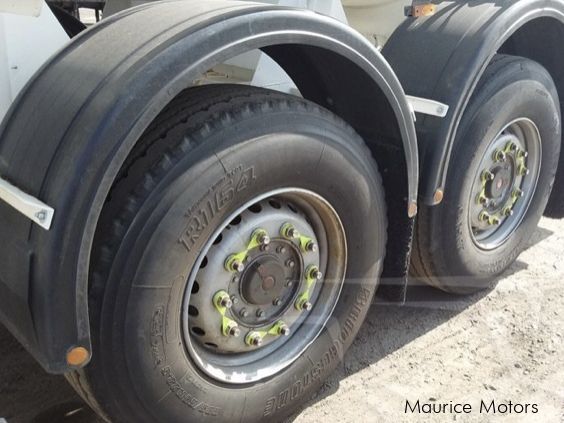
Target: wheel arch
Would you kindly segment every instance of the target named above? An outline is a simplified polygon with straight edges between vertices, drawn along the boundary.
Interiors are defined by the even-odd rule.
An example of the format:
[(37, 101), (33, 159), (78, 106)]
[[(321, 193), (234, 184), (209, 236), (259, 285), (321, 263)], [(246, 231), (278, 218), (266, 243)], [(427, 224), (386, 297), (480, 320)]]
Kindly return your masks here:
[[(389, 157), (402, 158), (401, 180), (393, 180), (389, 192), (400, 209), (394, 212), (409, 224), (406, 209), (415, 205), (418, 179), (418, 162), (415, 130), (410, 109), (401, 86), (390, 67), (378, 52), (356, 32), (332, 19), (308, 12), (271, 6), (225, 1), (221, 2), (167, 2), (140, 6), (113, 16), (79, 35), (42, 68), (17, 99), (0, 129), (0, 173), (16, 185), (54, 207), (56, 211), (51, 232), (43, 231), (1, 203), (0, 211), (7, 219), (0, 227), (0, 235), (15, 253), (0, 253), (0, 264), (5, 264), (0, 285), (27, 285), (20, 291), (5, 297), (14, 300), (16, 310), (4, 311), (3, 320), (48, 371), (56, 373), (68, 371), (66, 355), (70, 347), (81, 346), (91, 350), (88, 310), (88, 271), (91, 248), (99, 214), (116, 175), (137, 140), (150, 123), (176, 95), (193, 84), (196, 78), (215, 65), (246, 51), (260, 48), (281, 64), (302, 90), (303, 96), (339, 114), (364, 136), (374, 151), (386, 151)], [(386, 126), (376, 126), (374, 115), (380, 113)], [(355, 94), (363, 100), (363, 110), (359, 114), (358, 100), (352, 101)], [(350, 80), (344, 81), (340, 72), (352, 72)]]
[(477, 0), (462, 3), (452, 2), (441, 5), (436, 14), (427, 18), (407, 19), (395, 32), (382, 52), (395, 71), (408, 94), (436, 100), (448, 104), (450, 108), (446, 118), (442, 119), (426, 116), (416, 123), (420, 148), (421, 168), (420, 198), (426, 205), (436, 205), (442, 201), (446, 181), (452, 148), (460, 120), (483, 73), (496, 53), (518, 55), (537, 61), (547, 69), (555, 81), (561, 98), (564, 99), (564, 69), (562, 59), (551, 52), (551, 41), (564, 42), (564, 4), (554, 0), (513, 0), (508, 2), (494, 3)]

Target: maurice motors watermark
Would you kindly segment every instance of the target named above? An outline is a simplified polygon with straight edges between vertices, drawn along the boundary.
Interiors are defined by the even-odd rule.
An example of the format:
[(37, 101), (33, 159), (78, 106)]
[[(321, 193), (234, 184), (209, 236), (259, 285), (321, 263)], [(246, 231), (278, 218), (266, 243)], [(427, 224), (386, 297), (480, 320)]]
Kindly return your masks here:
[(411, 401), (405, 400), (404, 414), (470, 414), (474, 413), (478, 414), (501, 415), (520, 414), (518, 415), (533, 414), (539, 413), (539, 406), (535, 403), (518, 403), (511, 401), (481, 400), (477, 403), (473, 404), (469, 403), (457, 403), (452, 401), (446, 402), (440, 402), (436, 401), (424, 402), (417, 400)]

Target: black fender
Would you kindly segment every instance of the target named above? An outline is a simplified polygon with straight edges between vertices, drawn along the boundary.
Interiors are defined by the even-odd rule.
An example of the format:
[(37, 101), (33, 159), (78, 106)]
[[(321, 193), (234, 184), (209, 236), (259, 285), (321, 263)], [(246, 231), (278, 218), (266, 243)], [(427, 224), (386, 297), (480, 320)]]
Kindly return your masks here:
[[(444, 190), (451, 153), (458, 126), (474, 90), (486, 67), (497, 52), (522, 56), (535, 60), (547, 68), (555, 81), (562, 101), (564, 97), (564, 59), (554, 48), (564, 42), (564, 3), (556, 0), (513, 0), (500, 2), (473, 0), (467, 1), (446, 2), (438, 6), (436, 14), (430, 17), (407, 19), (393, 34), (383, 50), (383, 54), (390, 63), (408, 94), (440, 101), (450, 106), (447, 116), (443, 119), (430, 116), (421, 117), (416, 124), (420, 151), (421, 171), (420, 198), (427, 205), (436, 205), (443, 199)], [(557, 181), (555, 190), (564, 190), (564, 154), (560, 163), (562, 177)]]
[[(410, 109), (401, 86), (390, 66), (374, 48), (356, 32), (335, 20), (311, 12), (254, 3), (200, 0), (163, 2), (143, 5), (112, 16), (77, 36), (42, 68), (17, 99), (0, 128), (0, 176), (56, 209), (51, 231), (41, 229), (4, 204), (0, 204), (0, 238), (3, 244), (0, 254), (0, 318), (49, 372), (60, 373), (70, 370), (65, 358), (70, 348), (79, 346), (91, 351), (88, 305), (89, 259), (98, 218), (113, 181), (131, 149), (149, 124), (166, 105), (207, 70), (229, 58), (253, 49), (261, 49), (282, 65), (298, 86), (303, 96), (337, 113), (359, 131), (374, 151), (385, 151), (390, 162), (380, 164), (394, 186), (388, 190), (392, 204), (402, 208), (389, 211), (403, 235), (394, 237), (397, 249), (405, 254), (401, 260), (395, 253), (387, 272), (393, 274), (393, 265), (404, 266), (410, 249), (397, 239), (409, 240), (414, 213), (418, 186), (418, 160), (415, 130)], [(397, 290), (401, 294), (404, 285), (401, 281)]]

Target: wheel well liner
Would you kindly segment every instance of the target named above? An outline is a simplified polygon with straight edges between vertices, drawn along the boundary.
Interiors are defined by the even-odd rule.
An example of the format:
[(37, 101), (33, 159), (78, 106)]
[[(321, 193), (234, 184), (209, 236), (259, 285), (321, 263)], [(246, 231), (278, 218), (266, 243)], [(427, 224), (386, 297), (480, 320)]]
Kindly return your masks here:
[[(88, 311), (88, 273), (90, 253), (99, 214), (116, 175), (137, 140), (150, 123), (171, 100), (211, 67), (246, 51), (261, 49), (278, 61), (297, 83), (304, 96), (339, 114), (362, 134), (375, 151), (382, 150), (402, 161), (403, 176), (393, 180), (390, 194), (402, 208), (393, 215), (403, 215), (404, 228), (412, 227), (406, 213), (408, 202), (417, 200), (418, 162), (415, 132), (409, 107), (400, 84), (382, 56), (356, 32), (332, 19), (314, 13), (287, 8), (229, 1), (203, 2), (180, 1), (143, 5), (112, 16), (74, 38), (69, 45), (48, 62), (21, 93), (0, 128), (0, 172), (6, 179), (54, 207), (56, 211), (51, 232), (43, 231), (5, 205), (0, 203), (0, 234), (9, 252), (1, 254), (0, 296), (14, 304), (12, 309), (4, 308), (0, 317), (48, 371), (58, 373), (69, 371), (64, 357), (71, 346), (91, 347)], [(376, 126), (378, 113), (388, 125)], [(409, 228), (404, 239), (412, 236)], [(346, 79), (341, 72), (351, 72)], [(403, 244), (398, 249), (409, 251)]]

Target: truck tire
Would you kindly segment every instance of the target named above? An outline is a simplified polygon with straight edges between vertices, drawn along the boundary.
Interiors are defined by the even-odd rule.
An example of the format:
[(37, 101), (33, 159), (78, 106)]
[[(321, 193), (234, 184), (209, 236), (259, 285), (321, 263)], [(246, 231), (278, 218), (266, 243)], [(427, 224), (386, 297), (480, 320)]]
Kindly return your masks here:
[(311, 102), (276, 92), (251, 87), (216, 85), (189, 89), (172, 101), (145, 133), (121, 171), (102, 213), (93, 251), (90, 294), (93, 358), (86, 368), (68, 375), (70, 382), (100, 415), (112, 422), (258, 421), (267, 418), (277, 422), (301, 406), (321, 385), (349, 348), (367, 313), (380, 276), (386, 241), (386, 215), (383, 186), (375, 163), (361, 138), (341, 119)]
[(546, 208), (544, 214), (544, 216), (551, 218), (558, 219), (564, 218), (564, 151), (561, 151), (560, 157), (560, 161), (557, 172), (556, 177), (556, 181), (554, 186)]
[(433, 207), (422, 207), (417, 221), (411, 272), (414, 278), (451, 293), (466, 294), (490, 287), (493, 281), (513, 263), (526, 246), (542, 215), (549, 197), (557, 169), (561, 138), (559, 99), (554, 83), (547, 71), (537, 63), (521, 57), (498, 55), (491, 62), (480, 81), (461, 121), (453, 149), (443, 203)]

